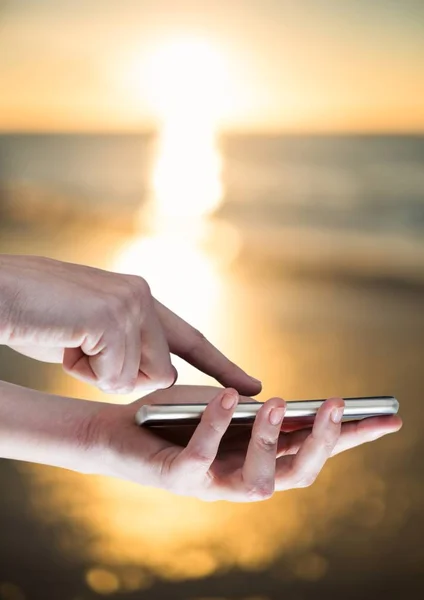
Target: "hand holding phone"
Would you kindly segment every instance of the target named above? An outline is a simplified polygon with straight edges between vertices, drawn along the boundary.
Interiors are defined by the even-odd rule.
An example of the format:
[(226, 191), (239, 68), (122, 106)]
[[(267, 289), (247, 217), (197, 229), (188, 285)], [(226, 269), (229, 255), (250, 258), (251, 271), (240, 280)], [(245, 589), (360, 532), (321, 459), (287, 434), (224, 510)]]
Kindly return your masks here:
[[(166, 427), (190, 425), (197, 425), (200, 421), (201, 417), (207, 406), (206, 403), (180, 403), (176, 404), (144, 404), (136, 414), (136, 424), (151, 427)], [(371, 417), (393, 415), (398, 412), (399, 404), (396, 398), (392, 396), (381, 396), (379, 397), (360, 397), (344, 399), (343, 422), (362, 419)], [(286, 408), (284, 422), (282, 426), (282, 431), (290, 431), (301, 428), (311, 426), (318, 411), (324, 400), (302, 400), (300, 401), (289, 401)], [(239, 403), (233, 414), (230, 426), (239, 425), (253, 425), (256, 416), (261, 407), (262, 403), (256, 401)]]
[[(180, 494), (211, 500), (225, 500), (243, 502), (267, 499), (273, 492), (311, 485), (318, 475), (329, 457), (396, 431), (401, 428), (402, 422), (395, 414), (399, 404), (392, 396), (375, 399), (350, 399), (349, 405), (350, 417), (361, 420), (341, 423), (347, 402), (340, 398), (334, 398), (324, 401), (311, 401), (296, 403), (285, 403), (281, 398), (272, 398), (264, 403), (252, 402), (251, 398), (241, 397), (234, 391), (205, 386), (174, 386), (169, 389), (156, 392), (127, 407), (141, 426), (127, 431), (129, 449), (149, 448), (150, 462), (149, 473), (160, 473), (160, 486)], [(297, 431), (284, 432), (285, 414), (291, 411), (291, 421), (301, 418), (296, 425)], [(151, 419), (148, 427), (146, 417), (159, 414), (165, 418), (159, 426)], [(176, 410), (170, 420), (170, 407)], [(230, 426), (236, 421), (240, 423), (236, 426)]]

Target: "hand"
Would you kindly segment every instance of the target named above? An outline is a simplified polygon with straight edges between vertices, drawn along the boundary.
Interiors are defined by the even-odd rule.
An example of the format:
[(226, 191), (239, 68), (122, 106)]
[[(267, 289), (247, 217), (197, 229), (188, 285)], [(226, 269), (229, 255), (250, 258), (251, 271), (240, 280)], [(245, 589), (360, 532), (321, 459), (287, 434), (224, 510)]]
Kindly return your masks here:
[[(197, 497), (204, 500), (225, 500), (239, 502), (249, 502), (267, 499), (276, 491), (308, 486), (313, 483), (329, 457), (398, 430), (402, 423), (399, 417), (380, 417), (340, 424), (344, 404), (341, 398), (328, 399), (319, 410), (312, 429), (280, 433), (286, 404), (282, 399), (274, 398), (266, 401), (258, 412), (253, 427), (239, 426), (228, 428), (238, 400), (251, 402), (251, 398), (240, 398), (234, 390), (221, 390), (212, 387), (176, 386), (169, 390), (156, 392), (128, 406), (105, 405), (97, 412), (89, 429), (103, 459), (99, 472), (146, 485), (167, 489), (177, 494)], [(156, 429), (141, 428), (134, 424), (135, 413), (145, 403), (209, 403), (197, 427), (182, 426)]]
[(95, 385), (106, 392), (121, 393), (167, 388), (176, 381), (177, 373), (171, 362), (170, 352), (179, 356), (197, 368), (217, 379), (222, 385), (235, 387), (241, 393), (256, 395), (261, 389), (260, 382), (250, 377), (222, 354), (196, 330), (152, 297), (148, 284), (140, 277), (117, 274), (93, 268), (37, 257), (2, 255), (0, 259), (0, 342), (30, 357), (62, 364), (65, 371), (76, 378)]

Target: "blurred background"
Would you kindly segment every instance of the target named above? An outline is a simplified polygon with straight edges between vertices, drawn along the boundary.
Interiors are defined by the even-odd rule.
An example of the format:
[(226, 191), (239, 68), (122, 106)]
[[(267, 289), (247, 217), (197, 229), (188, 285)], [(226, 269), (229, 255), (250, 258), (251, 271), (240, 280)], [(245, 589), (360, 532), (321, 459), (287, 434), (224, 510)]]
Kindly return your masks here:
[[(181, 0), (38, 0), (0, 0), (0, 252), (37, 254), (145, 276), (158, 298), (205, 333), (232, 358), (265, 383), (260, 400), (276, 394), (291, 399), (394, 394), (399, 398), (405, 426), (399, 434), (332, 459), (313, 488), (285, 493), (257, 505), (206, 504), (106, 478), (84, 477), (68, 472), (0, 460), (0, 600), (51, 599), (87, 600), (100, 597), (187, 600), (297, 600), (313, 598), (382, 598), (423, 593), (424, 476), (422, 431), (424, 368), (424, 4), (418, 0), (391, 1)], [(57, 366), (40, 365), (5, 348), (0, 349), (0, 379), (59, 394), (106, 400), (100, 393), (66, 377)], [(204, 383), (207, 379), (177, 360), (181, 383)], [(127, 402), (133, 398), (107, 397), (108, 401)]]

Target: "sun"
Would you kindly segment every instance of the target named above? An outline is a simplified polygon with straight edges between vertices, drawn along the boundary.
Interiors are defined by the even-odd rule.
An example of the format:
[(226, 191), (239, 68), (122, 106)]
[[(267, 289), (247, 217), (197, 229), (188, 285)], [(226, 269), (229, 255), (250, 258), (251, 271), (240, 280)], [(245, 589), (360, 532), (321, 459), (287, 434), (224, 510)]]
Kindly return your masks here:
[(165, 41), (152, 48), (147, 59), (146, 82), (149, 97), (153, 110), (162, 123), (166, 123), (184, 120), (195, 123), (201, 128), (215, 126), (224, 118), (227, 111), (231, 94), (228, 59), (218, 47), (210, 41), (200, 37), (186, 36)]
[(206, 217), (218, 207), (223, 195), (221, 176), (221, 157), (217, 148), (216, 139), (221, 119), (225, 117), (230, 92), (228, 68), (224, 55), (212, 44), (204, 39), (192, 37), (184, 37), (164, 42), (151, 51), (147, 62), (146, 79), (149, 97), (159, 125), (159, 141), (156, 161), (152, 175), (153, 201), (152, 206), (156, 221), (163, 229), (167, 222), (173, 229), (192, 220)]

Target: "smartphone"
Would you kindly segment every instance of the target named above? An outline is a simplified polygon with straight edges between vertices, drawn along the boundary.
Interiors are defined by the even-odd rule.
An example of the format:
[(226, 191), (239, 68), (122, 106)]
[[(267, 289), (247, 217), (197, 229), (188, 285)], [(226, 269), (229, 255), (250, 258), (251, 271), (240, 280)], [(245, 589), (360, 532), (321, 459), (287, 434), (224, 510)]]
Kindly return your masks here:
[[(136, 412), (136, 423), (141, 426), (154, 427), (165, 427), (187, 425), (197, 425), (207, 404), (155, 404), (151, 405), (145, 404)], [(343, 422), (378, 416), (393, 415), (397, 413), (399, 408), (398, 400), (392, 396), (345, 398), (345, 408), (343, 418)], [(287, 402), (287, 408), (282, 429), (291, 430), (309, 426), (313, 423), (316, 413), (324, 400), (296, 400)], [(230, 425), (250, 425), (254, 422), (256, 415), (263, 403), (254, 401), (238, 404)]]

